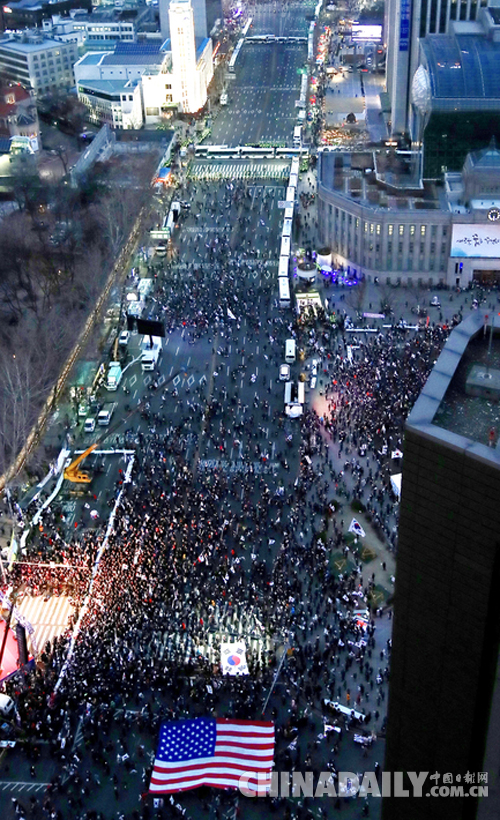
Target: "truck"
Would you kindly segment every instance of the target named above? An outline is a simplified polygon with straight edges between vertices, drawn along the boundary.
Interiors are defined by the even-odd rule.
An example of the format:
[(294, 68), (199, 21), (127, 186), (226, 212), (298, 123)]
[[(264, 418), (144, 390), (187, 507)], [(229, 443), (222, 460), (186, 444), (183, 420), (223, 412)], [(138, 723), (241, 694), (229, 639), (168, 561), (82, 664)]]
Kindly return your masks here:
[(123, 372), (120, 362), (113, 362), (109, 365), (106, 384), (106, 388), (111, 391), (117, 390), (122, 378)]
[(154, 337), (145, 336), (141, 346), (142, 351), (141, 366), (143, 371), (153, 371), (157, 365), (162, 351), (162, 342), (161, 337)]

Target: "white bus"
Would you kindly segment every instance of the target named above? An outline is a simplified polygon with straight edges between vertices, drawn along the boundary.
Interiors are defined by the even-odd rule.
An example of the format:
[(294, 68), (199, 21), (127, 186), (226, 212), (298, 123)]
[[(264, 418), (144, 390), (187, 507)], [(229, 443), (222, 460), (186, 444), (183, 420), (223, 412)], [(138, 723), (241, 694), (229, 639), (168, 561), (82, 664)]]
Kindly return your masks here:
[(281, 241), (281, 245), (280, 256), (290, 256), (291, 248), (291, 244), (290, 237), (283, 236)]
[(289, 202), (294, 202), (295, 200), (296, 188), (293, 186), (289, 186), (287, 187), (286, 196), (286, 201)]
[(282, 232), (282, 237), (290, 238), (291, 237), (292, 227), (292, 220), (290, 219), (284, 219), (284, 222)]
[(284, 277), (288, 277), (289, 265), (289, 256), (281, 256), (279, 260), (278, 277), (280, 278)]
[(302, 126), (297, 124), (294, 128), (293, 139), (293, 147), (296, 148), (300, 148), (302, 139)]
[(247, 146), (241, 146), (240, 151), (242, 157), (255, 158), (274, 158), (276, 150), (274, 146), (263, 147)]
[(287, 277), (281, 277), (278, 279), (279, 291), (279, 307), (282, 309), (286, 309), (290, 308), (291, 304), (290, 297), (290, 287), (289, 282)]

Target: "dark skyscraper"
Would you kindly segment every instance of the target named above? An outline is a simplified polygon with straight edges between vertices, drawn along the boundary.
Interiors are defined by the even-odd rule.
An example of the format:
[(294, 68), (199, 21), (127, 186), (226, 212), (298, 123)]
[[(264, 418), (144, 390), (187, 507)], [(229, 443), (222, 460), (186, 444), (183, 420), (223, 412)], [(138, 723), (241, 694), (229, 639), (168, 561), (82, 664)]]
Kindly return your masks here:
[(453, 331), (409, 417), (406, 428), (401, 501), (385, 770), (439, 774), (429, 785), (484, 785), (482, 773), (487, 773), (488, 798), (384, 798), (383, 820), (433, 820), (481, 820), (500, 816), (498, 781), (500, 758), (499, 596), (500, 586), (500, 448), (498, 444), (500, 409), (500, 338), (494, 336), (488, 358), (489, 335), (483, 316), (476, 312)]

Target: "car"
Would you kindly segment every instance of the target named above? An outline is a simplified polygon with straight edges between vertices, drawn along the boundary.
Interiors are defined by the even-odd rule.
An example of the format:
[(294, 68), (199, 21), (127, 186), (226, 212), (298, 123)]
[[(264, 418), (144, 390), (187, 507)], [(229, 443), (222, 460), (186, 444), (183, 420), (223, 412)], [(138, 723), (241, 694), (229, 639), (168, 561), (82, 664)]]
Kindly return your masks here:
[(290, 377), (290, 366), (287, 364), (282, 364), (279, 369), (279, 380), (282, 381), (289, 381)]
[(318, 374), (318, 372), (319, 360), (315, 359), (313, 359), (311, 365), (311, 376), (315, 378)]
[(84, 432), (87, 433), (91, 433), (95, 431), (96, 425), (96, 419), (92, 417), (89, 417), (85, 420), (84, 425)]
[(120, 333), (118, 340), (118, 345), (121, 347), (126, 347), (128, 344), (130, 337), (130, 331), (126, 330), (125, 330)]
[(435, 296), (433, 296), (430, 303), (432, 305), (431, 306), (440, 308), (441, 306), (440, 302), (439, 297)]

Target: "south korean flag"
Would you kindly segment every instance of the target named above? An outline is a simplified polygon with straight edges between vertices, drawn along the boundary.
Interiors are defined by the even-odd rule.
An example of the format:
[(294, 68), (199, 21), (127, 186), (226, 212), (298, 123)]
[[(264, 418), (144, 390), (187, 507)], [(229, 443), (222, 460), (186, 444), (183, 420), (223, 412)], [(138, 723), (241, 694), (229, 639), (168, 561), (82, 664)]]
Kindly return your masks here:
[(356, 536), (361, 537), (365, 537), (366, 533), (365, 532), (359, 523), (355, 518), (353, 518), (348, 531), (355, 534)]

